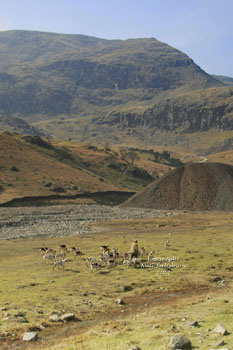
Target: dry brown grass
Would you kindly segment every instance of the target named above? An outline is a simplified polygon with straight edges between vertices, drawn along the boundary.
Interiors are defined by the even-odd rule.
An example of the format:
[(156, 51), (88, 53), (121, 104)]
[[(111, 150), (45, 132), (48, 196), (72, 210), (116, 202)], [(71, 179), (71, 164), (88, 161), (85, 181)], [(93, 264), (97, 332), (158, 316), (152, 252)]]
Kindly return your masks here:
[[(93, 172), (83, 169), (74, 168), (50, 156), (49, 151), (44, 150), (26, 143), (21, 136), (12, 135), (12, 136), (0, 132), (0, 144), (1, 148), (0, 161), (0, 184), (4, 186), (4, 191), (0, 195), (0, 204), (16, 197), (47, 195), (55, 194), (50, 187), (43, 186), (42, 182), (52, 183), (57, 187), (64, 187), (66, 195), (73, 195), (77, 193), (88, 191), (92, 192), (114, 190), (120, 189), (108, 180), (100, 181), (100, 177), (95, 175)], [(99, 162), (98, 153), (96, 156), (93, 152), (88, 154), (86, 161), (91, 162), (95, 156), (95, 161)], [(80, 146), (72, 147), (78, 155), (87, 148)], [(55, 146), (63, 147), (67, 144), (63, 142), (55, 142)], [(10, 170), (14, 166), (18, 171)], [(88, 158), (90, 155), (90, 160)]]

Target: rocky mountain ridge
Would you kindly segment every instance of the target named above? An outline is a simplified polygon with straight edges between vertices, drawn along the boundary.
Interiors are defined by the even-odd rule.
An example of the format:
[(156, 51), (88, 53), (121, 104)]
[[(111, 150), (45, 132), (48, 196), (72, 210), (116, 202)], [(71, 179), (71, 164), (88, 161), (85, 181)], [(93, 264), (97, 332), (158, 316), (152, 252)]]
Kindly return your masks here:
[[(232, 118), (233, 110), (233, 88), (223, 88), (219, 89), (214, 88), (203, 91), (199, 90), (193, 91), (192, 93), (188, 92), (174, 98), (169, 98), (158, 103), (153, 106), (146, 109), (141, 113), (134, 111), (126, 113), (116, 112), (111, 113), (106, 123), (112, 124), (118, 124), (125, 125), (125, 127), (136, 128), (142, 126), (149, 126), (150, 128), (168, 131), (193, 132), (202, 131), (206, 131), (212, 128), (218, 128), (221, 130), (233, 130), (233, 124)], [(216, 103), (216, 98), (218, 102)]]
[[(84, 141), (88, 139), (98, 142), (107, 138), (120, 142), (128, 136), (128, 128), (134, 128), (136, 138), (142, 126), (146, 128), (152, 133), (157, 130), (165, 131), (188, 132), (202, 131), (211, 128), (232, 129), (231, 115), (233, 111), (232, 94), (233, 88), (205, 72), (194, 63), (192, 59), (183, 53), (153, 38), (120, 40), (107, 40), (86, 36), (24, 31), (8, 31), (0, 33), (0, 116), (8, 119), (21, 118), (32, 126), (61, 138), (71, 138)], [(121, 130), (117, 140), (115, 140), (116, 130)], [(140, 133), (140, 139), (146, 139), (146, 134)], [(227, 94), (225, 101), (220, 97)]]

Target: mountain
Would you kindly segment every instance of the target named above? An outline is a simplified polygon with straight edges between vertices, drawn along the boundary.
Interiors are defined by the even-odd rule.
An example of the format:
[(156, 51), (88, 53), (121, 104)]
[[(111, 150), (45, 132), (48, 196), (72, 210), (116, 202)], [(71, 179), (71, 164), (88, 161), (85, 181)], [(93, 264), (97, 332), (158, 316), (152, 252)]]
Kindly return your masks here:
[(233, 78), (231, 77), (224, 76), (220, 75), (212, 75), (213, 78), (218, 80), (222, 82), (226, 85), (233, 86)]
[(1, 122), (2, 129), (7, 129), (7, 120), (21, 119), (35, 128), (33, 132), (51, 134), (60, 138), (68, 138), (97, 143), (103, 143), (110, 138), (113, 143), (149, 141), (156, 144), (158, 137), (154, 136), (158, 132), (174, 131), (178, 133), (202, 131), (210, 128), (233, 129), (231, 118), (232, 110), (232, 87), (226, 87), (225, 83), (206, 73), (186, 55), (178, 50), (153, 38), (121, 40), (107, 40), (87, 36), (24, 31), (0, 31), (0, 116), (5, 123)]
[[(133, 88), (147, 88), (167, 90), (188, 84), (193, 87), (207, 87), (221, 85), (218, 81), (203, 71), (185, 54), (153, 38), (145, 39), (113, 40), (106, 40), (80, 35), (69, 35), (24, 31), (8, 31), (0, 33), (0, 56), (1, 68), (5, 70), (5, 75), (2, 71), (1, 81), (16, 82), (10, 73), (15, 73), (22, 77), (38, 79), (48, 74), (56, 80), (55, 73), (62, 79), (70, 79), (76, 86), (92, 89), (108, 89), (119, 90)], [(21, 69), (17, 72), (19, 65)]]

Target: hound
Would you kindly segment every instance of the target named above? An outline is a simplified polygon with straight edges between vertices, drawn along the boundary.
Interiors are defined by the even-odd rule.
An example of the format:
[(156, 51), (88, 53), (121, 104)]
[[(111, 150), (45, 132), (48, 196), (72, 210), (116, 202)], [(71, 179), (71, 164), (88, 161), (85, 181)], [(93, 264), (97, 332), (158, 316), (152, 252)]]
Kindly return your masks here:
[(143, 246), (139, 252), (139, 256), (143, 257), (145, 253), (145, 249)]
[(151, 251), (148, 255), (148, 256), (147, 260), (150, 261), (154, 258), (153, 257), (154, 251)]
[(108, 246), (104, 245), (99, 247), (101, 248), (99, 249), (102, 249), (102, 254), (104, 254), (108, 253), (110, 249), (109, 248)]
[(109, 260), (107, 255), (105, 255), (101, 254), (99, 257), (100, 264), (103, 266), (104, 264), (106, 266), (108, 262), (108, 260)]
[(56, 254), (56, 250), (53, 249), (53, 248), (49, 248), (46, 250), (46, 254), (49, 253), (47, 254), (52, 254), (54, 257)]
[(90, 264), (91, 272), (98, 271), (100, 269), (100, 265), (96, 262), (93, 262)]
[(129, 257), (129, 252), (125, 252), (127, 253), (124, 253), (120, 256), (124, 259), (128, 259)]
[(112, 267), (111, 266), (115, 267), (116, 265), (116, 261), (113, 259), (109, 259), (107, 263), (108, 267)]
[(141, 264), (141, 259), (137, 258), (132, 258), (132, 261), (135, 268), (136, 268), (137, 264), (138, 265), (141, 267), (142, 263)]
[(56, 253), (55, 256), (55, 260), (58, 260), (60, 258), (65, 258), (66, 257), (66, 253), (64, 252), (58, 252), (60, 253)]
[(44, 257), (43, 255), (43, 260), (47, 263), (50, 261), (54, 262), (54, 258), (53, 254), (49, 254), (45, 253)]
[(86, 261), (86, 266), (89, 267), (91, 267), (91, 264), (96, 262), (96, 258), (92, 257), (88, 257), (90, 258), (86, 258), (85, 263)]
[(59, 244), (59, 252), (64, 251), (62, 252), (67, 252), (67, 248), (65, 244), (61, 244), (60, 246)]
[(119, 258), (120, 256), (120, 252), (119, 254), (118, 248), (114, 248), (113, 247), (112, 252), (114, 258)]
[(38, 256), (40, 254), (44, 255), (49, 248), (47, 247), (40, 247), (39, 249)]
[(132, 265), (136, 268), (137, 265), (141, 265), (140, 266), (142, 265), (141, 260), (142, 259), (137, 258), (133, 258), (131, 259), (127, 259), (123, 261), (124, 262), (122, 263), (127, 265), (127, 268)]
[(73, 246), (73, 248), (72, 246), (69, 250), (70, 253), (72, 253), (78, 250), (78, 248)]
[(130, 265), (134, 265), (133, 264), (132, 260), (128, 259), (125, 259), (123, 262), (124, 265), (127, 265), (127, 269)]
[(58, 269), (64, 269), (64, 267), (65, 263), (69, 260), (65, 259), (62, 259), (64, 260), (58, 260), (54, 262), (53, 269), (54, 270), (57, 265)]
[(73, 252), (74, 258), (77, 258), (78, 256), (82, 256), (83, 254), (81, 251), (77, 250)]

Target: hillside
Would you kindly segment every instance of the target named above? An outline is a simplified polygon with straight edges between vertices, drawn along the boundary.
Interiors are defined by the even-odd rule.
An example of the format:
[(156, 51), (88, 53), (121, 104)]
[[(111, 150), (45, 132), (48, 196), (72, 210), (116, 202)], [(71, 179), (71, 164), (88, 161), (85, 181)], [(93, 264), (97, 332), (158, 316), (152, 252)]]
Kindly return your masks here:
[(178, 209), (185, 210), (233, 210), (233, 166), (217, 163), (193, 163), (177, 168), (161, 179), (149, 185), (142, 191), (138, 193), (122, 204), (122, 207), (135, 207), (159, 209), (170, 209), (174, 210)]
[[(179, 113), (175, 106), (186, 104), (187, 115), (192, 111), (195, 116), (199, 111), (205, 113), (202, 101), (194, 104), (191, 97), (187, 99), (186, 94), (198, 90), (201, 97), (203, 89), (216, 88), (209, 93), (212, 97), (209, 109), (215, 110), (218, 106), (218, 96), (225, 84), (209, 75), (194, 63), (192, 59), (178, 50), (153, 38), (121, 40), (106, 40), (87, 36), (24, 31), (8, 31), (0, 33), (0, 117), (4, 118), (1, 123), (2, 130), (9, 130), (9, 121), (14, 118), (23, 119), (31, 126), (36, 127), (35, 134), (42, 132), (49, 133), (61, 138), (72, 138), (80, 141), (91, 140), (96, 143), (112, 138), (113, 142), (118, 143), (128, 139), (132, 132), (127, 129), (133, 126), (137, 142), (148, 139), (141, 131), (141, 126), (145, 125), (152, 133), (158, 129), (167, 130), (164, 126), (164, 117), (159, 126), (156, 120), (160, 120), (162, 114), (166, 113), (166, 105), (169, 100), (169, 115)], [(212, 124), (218, 128), (225, 116), (225, 109), (231, 109), (227, 102), (224, 110), (221, 110), (215, 123), (215, 111)], [(178, 120), (172, 128), (178, 130), (182, 125), (183, 120)]]
[[(61, 79), (70, 79), (76, 86), (92, 89), (107, 89), (118, 90), (134, 88), (147, 88), (167, 90), (185, 85), (189, 85), (196, 88), (218, 86), (222, 86), (220, 82), (200, 69), (187, 55), (153, 38), (121, 40), (107, 40), (81, 35), (74, 35), (24, 31), (8, 31), (0, 33), (0, 55), (2, 72), (0, 80), (7, 82), (16, 82), (13, 75), (27, 79), (34, 78), (38, 82), (49, 74), (56, 80), (55, 72)], [(29, 76), (29, 72), (35, 76)], [(17, 70), (20, 66), (22, 70)]]
[[(135, 149), (114, 149), (108, 144), (99, 147), (81, 143), (42, 138), (38, 136), (22, 135), (0, 132), (0, 204), (16, 198), (32, 197), (35, 202), (38, 197), (50, 199), (62, 200), (75, 199), (76, 195), (81, 195), (85, 202), (92, 202), (90, 195), (97, 192), (105, 193), (109, 191), (122, 193), (121, 198), (115, 198), (121, 201), (125, 198), (123, 192), (134, 192), (140, 190), (157, 178), (168, 172), (172, 168), (182, 164), (175, 156), (167, 152), (158, 152)], [(114, 203), (114, 195), (106, 201)]]
[(62, 160), (62, 149), (60, 156), (61, 160), (59, 162), (59, 151), (57, 154), (57, 160), (52, 153), (53, 151), (48, 148), (41, 147), (37, 145), (32, 146), (25, 141), (22, 137), (0, 133), (1, 154), (0, 163), (0, 183), (1, 187), (0, 200), (1, 203), (19, 197), (30, 196), (49, 195), (58, 193), (71, 195), (80, 192), (88, 191), (93, 191), (119, 190), (119, 188), (108, 182), (101, 182), (97, 176), (81, 169), (71, 167)]
[(137, 110), (137, 108), (130, 110), (126, 113), (117, 111), (110, 114), (108, 119), (102, 122), (107, 124), (114, 125), (119, 124), (123, 127), (128, 128), (146, 127), (151, 129), (152, 133), (156, 130), (184, 132), (188, 133), (193, 132), (210, 130), (212, 128), (217, 128), (221, 130), (233, 130), (233, 124), (232, 120), (233, 112), (233, 88), (221, 87), (202, 90), (197, 90), (180, 94), (175, 96), (164, 97), (163, 101), (158, 102), (150, 108), (144, 108), (144, 110)]
[(0, 130), (4, 130), (8, 132), (9, 132), (32, 135), (43, 136), (49, 136), (48, 133), (47, 133), (42, 130), (35, 127), (34, 127), (21, 118), (11, 118), (4, 116), (0, 116)]
[(231, 77), (224, 76), (220, 75), (222, 76), (216, 75), (212, 75), (213, 78), (218, 80), (222, 82), (226, 85), (233, 86), (233, 78)]

